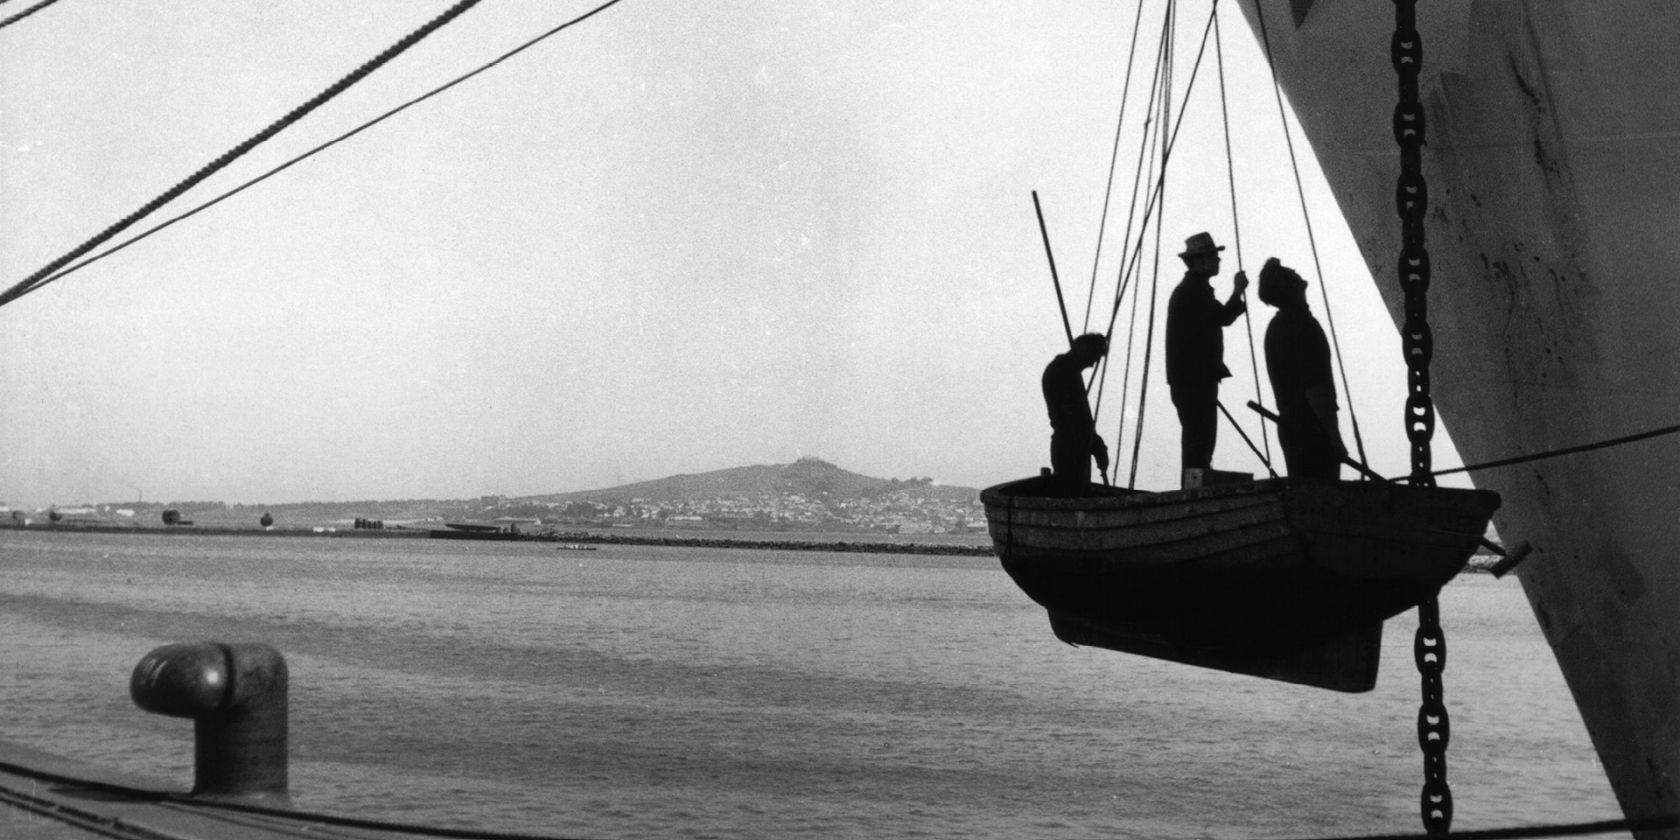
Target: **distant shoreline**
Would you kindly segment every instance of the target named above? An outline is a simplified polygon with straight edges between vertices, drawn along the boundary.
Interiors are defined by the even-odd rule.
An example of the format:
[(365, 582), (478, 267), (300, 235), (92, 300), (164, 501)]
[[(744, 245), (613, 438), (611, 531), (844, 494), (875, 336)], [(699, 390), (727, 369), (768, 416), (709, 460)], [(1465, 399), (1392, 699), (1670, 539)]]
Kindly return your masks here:
[[(0, 531), (20, 531), (62, 534), (135, 534), (198, 537), (228, 536), (239, 537), (328, 537), (332, 538), (443, 539), (473, 542), (483, 541), (557, 543), (588, 545), (634, 545), (668, 547), (840, 552), (961, 556), (994, 556), (991, 546), (914, 543), (884, 541), (818, 540), (793, 540), (766, 538), (717, 538), (595, 533), (584, 531), (569, 531), (550, 534), (511, 534), (503, 532), (488, 532), (481, 536), (471, 532), (408, 528), (364, 529), (325, 529), (192, 526), (159, 527), (110, 525), (44, 524), (18, 525), (0, 522)], [(437, 532), (448, 533), (448, 537), (436, 537)]]

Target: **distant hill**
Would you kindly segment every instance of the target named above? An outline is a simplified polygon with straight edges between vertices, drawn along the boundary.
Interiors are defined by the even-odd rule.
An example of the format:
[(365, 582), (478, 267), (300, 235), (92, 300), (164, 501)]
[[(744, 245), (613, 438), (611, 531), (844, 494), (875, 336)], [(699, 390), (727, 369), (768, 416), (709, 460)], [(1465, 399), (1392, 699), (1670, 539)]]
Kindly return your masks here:
[(891, 479), (875, 478), (848, 471), (818, 458), (805, 457), (791, 464), (736, 467), (695, 474), (680, 474), (665, 478), (594, 490), (524, 497), (540, 503), (637, 498), (653, 501), (665, 501), (735, 496), (750, 497), (800, 495), (810, 498), (868, 498), (906, 490), (918, 490), (920, 495), (962, 502), (978, 496), (978, 489), (934, 484), (929, 478)]
[[(403, 522), (489, 521), (501, 516), (564, 518), (571, 502), (619, 508), (634, 503), (690, 513), (707, 511), (709, 502), (735, 500), (746, 507), (716, 508), (722, 518), (743, 516), (741, 510), (775, 511), (774, 516), (806, 525), (844, 517), (872, 516), (871, 522), (901, 519), (962, 521), (977, 500), (978, 489), (934, 484), (930, 478), (884, 479), (854, 473), (817, 458), (806, 457), (791, 464), (747, 466), (665, 478), (593, 490), (525, 496), (493, 496), (455, 500), (423, 499), (261, 504), (229, 504), (211, 501), (114, 503), (102, 505), (92, 519), (158, 526), (166, 509), (201, 526), (250, 526), (266, 513), (283, 527), (322, 525), (345, 527), (355, 519)], [(793, 504), (796, 496), (805, 499), (805, 505)]]

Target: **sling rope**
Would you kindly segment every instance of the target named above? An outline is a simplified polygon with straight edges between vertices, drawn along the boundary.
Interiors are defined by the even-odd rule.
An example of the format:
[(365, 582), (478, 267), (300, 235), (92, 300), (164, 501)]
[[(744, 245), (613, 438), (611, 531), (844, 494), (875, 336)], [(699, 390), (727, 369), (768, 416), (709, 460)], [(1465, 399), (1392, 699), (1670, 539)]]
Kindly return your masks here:
[(1297, 156), (1289, 126), (1287, 110), (1283, 100), (1262, 3), (1255, 3), (1256, 18), (1261, 37), (1266, 62), (1272, 81), (1272, 87), (1304, 222), (1315, 271), (1318, 281), (1331, 343), (1334, 347), (1338, 372), (1342, 381), (1342, 393), (1348, 404), (1350, 422), (1360, 462), (1368, 463), (1357, 413), (1354, 407), (1352, 393), (1341, 350), (1333, 313), (1330, 308), (1325, 280), (1304, 189)]
[[(1121, 265), (1117, 273), (1115, 299), (1105, 334), (1112, 337), (1119, 310), (1122, 304), (1132, 252), (1127, 246), (1138, 221), (1138, 200), (1145, 184), (1152, 183), (1155, 177), (1155, 154), (1160, 133), (1154, 130), (1165, 61), (1169, 48), (1173, 7), (1169, 4), (1162, 22), (1162, 34), (1158, 41), (1150, 88), (1147, 98), (1137, 157), (1133, 173), (1126, 225), (1122, 238)], [(1132, 380), (1131, 372), (1137, 337), (1137, 320), (1141, 307), (1135, 294), (1132, 298), (1132, 318), (1129, 326), (1126, 357), (1122, 373), (1121, 403), (1117, 425), (1116, 442), (1123, 440)], [(1138, 461), (1140, 454), (1138, 444), (1134, 442), (1131, 468), (1126, 487), (1135, 488)], [(1105, 358), (1100, 381), (1106, 383), (1109, 365)], [(1103, 393), (1100, 387), (1094, 417), (1100, 413)], [(1142, 424), (1143, 402), (1141, 395), (1138, 406), (1138, 425)], [(1146, 343), (1144, 350), (1146, 371), (1149, 348)], [(1147, 214), (1152, 211), (1146, 208), (1143, 224), (1147, 226)], [(1140, 393), (1146, 392), (1140, 382)]]
[[(1167, 164), (1171, 155), (1172, 137), (1167, 135), (1171, 121), (1173, 36), (1176, 26), (1176, 0), (1168, 0), (1157, 72), (1160, 83), (1161, 96), (1153, 106), (1161, 113), (1156, 130), (1162, 135), (1156, 139), (1160, 157), (1160, 170), (1145, 211), (1143, 223), (1146, 232), (1152, 210), (1158, 209), (1156, 199), (1162, 195)], [(1140, 458), (1144, 421), (1144, 408), (1147, 398), (1149, 379), (1147, 373), (1153, 350), (1158, 298), (1158, 282), (1152, 282), (1145, 340), (1144, 373), (1140, 378), (1138, 409), (1127, 487), (1135, 487)], [(1155, 267), (1158, 280), (1160, 224), (1157, 224)], [(1141, 231), (1136, 253), (1141, 253), (1143, 244)], [(1115, 313), (1111, 314), (1110, 331), (1119, 305), (1117, 296)], [(1153, 174), (1154, 159), (1152, 154), (1150, 166)], [(1123, 285), (1116, 295), (1123, 294)], [(1139, 304), (1134, 299), (1134, 311)]]
[[(1138, 197), (1144, 185), (1154, 179), (1154, 157), (1156, 133), (1150, 130), (1154, 124), (1156, 102), (1161, 90), (1162, 70), (1170, 43), (1172, 8), (1169, 4), (1164, 18), (1146, 103), (1137, 159), (1134, 169), (1125, 230), (1122, 236), (1122, 256), (1111, 317), (1104, 334), (1111, 340), (1123, 296), (1129, 253), (1123, 244), (1129, 242), (1138, 217)], [(1123, 369), (1121, 403), (1116, 441), (1122, 440), (1131, 382), (1130, 372), (1135, 345), (1137, 306), (1134, 298), (1133, 317)], [(1092, 414), (1094, 418), (1100, 415), (1106, 381), (1112, 356), (1103, 358), (1100, 369), (1092, 379), (1097, 391), (1097, 402)], [(1129, 100), (1130, 75), (1134, 66), (1139, 24), (1135, 20), (1131, 54), (1128, 59), (1128, 78), (1125, 88)], [(1107, 192), (1112, 194), (1113, 170), (1111, 166)], [(1135, 462), (1138, 454), (1134, 448), (1134, 478), (1127, 486), (1135, 484)], [(1116, 128), (1117, 145), (1123, 124)], [(1122, 120), (1127, 103), (1123, 100), (1121, 107)], [(1137, 20), (1141, 20), (1142, 3)], [(1094, 296), (1095, 281), (1091, 288)]]
[(72, 261), (94, 249), (171, 201), (338, 95), (481, 1), (477, 0), (461, 0), (453, 6), (286, 115), (100, 233), (27, 277), (0, 294), (0, 307), (33, 290), (39, 283)]
[[(1214, 41), (1219, 84), (1221, 113), (1232, 214), (1233, 237), (1238, 273), (1243, 273), (1244, 264), (1237, 198), (1236, 178), (1232, 145), (1221, 32), (1218, 23), (1218, 0), (1213, 1)], [(1258, 370), (1258, 355), (1256, 351), (1251, 308), (1245, 306), (1244, 319), (1256, 402), (1264, 408), (1265, 402)], [(1262, 460), (1270, 472), (1273, 459), (1269, 444), (1270, 436), (1267, 423), (1261, 422), (1260, 435), (1264, 452)], [(1226, 416), (1245, 438), (1249, 438), (1227, 411)]]
[[(1115, 297), (1104, 334), (1111, 339), (1126, 292), (1134, 278), (1144, 252), (1144, 238), (1148, 235), (1151, 218), (1156, 220), (1156, 238), (1153, 274), (1158, 284), (1161, 228), (1157, 209), (1164, 199), (1166, 169), (1188, 107), (1181, 109), (1175, 121), (1171, 110), (1172, 80), (1173, 34), (1176, 28), (1176, 2), (1168, 0), (1167, 23), (1163, 25), (1162, 41), (1157, 60), (1157, 85), (1151, 90), (1151, 101), (1160, 103), (1161, 120), (1158, 128), (1159, 136), (1151, 140), (1161, 152), (1159, 173), (1153, 172), (1154, 154), (1139, 156), (1150, 160), (1151, 173), (1148, 179), (1134, 180), (1134, 196), (1139, 183), (1151, 183), (1143, 208), (1143, 220), (1136, 247), (1125, 258), (1117, 281)], [(1183, 98), (1187, 104), (1195, 86), (1215, 20), (1211, 14), (1202, 34), (1200, 45)], [(1147, 378), (1145, 374), (1140, 390), (1130, 486), (1134, 485), (1141, 445), (1143, 410), (1147, 396)], [(1096, 381), (1106, 381), (1108, 367), (1104, 363)], [(1150, 334), (1152, 339), (1155, 301), (1152, 291)], [(1146, 372), (1153, 348), (1145, 348), (1145, 368)], [(1099, 386), (1097, 412), (1101, 411), (1102, 390)], [(1131, 226), (1129, 222), (1126, 240), (1130, 240)]]
[[(1117, 117), (1101, 214), (1096, 238), (1084, 324), (1084, 331), (1089, 332), (1091, 316), (1094, 309), (1095, 293), (1113, 190), (1114, 181), (1125, 120), (1136, 57), (1144, 4), (1139, 1), (1133, 23), (1131, 43), (1128, 53), (1126, 71), (1122, 87), (1119, 112)], [(1136, 196), (1136, 182), (1134, 181), (1133, 202)]]

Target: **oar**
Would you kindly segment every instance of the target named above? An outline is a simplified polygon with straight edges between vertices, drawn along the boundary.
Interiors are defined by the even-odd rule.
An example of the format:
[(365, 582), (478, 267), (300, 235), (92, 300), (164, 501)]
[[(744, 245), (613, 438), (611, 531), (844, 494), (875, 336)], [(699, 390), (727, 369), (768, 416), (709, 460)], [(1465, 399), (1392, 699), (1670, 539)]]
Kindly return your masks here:
[[(1239, 434), (1251, 450), (1266, 468), (1271, 478), (1277, 478), (1278, 476), (1270, 461), (1265, 457), (1240, 425), (1222, 403), (1216, 400), (1216, 405)], [(1251, 401), (1250, 405), (1254, 405)]]
[(1073, 336), (1057, 271), (1052, 252), (1049, 238), (1037, 192), (1033, 190), (1032, 196), (1042, 237), (1063, 322), (1066, 335), (1070, 346), (1073, 342)]
[[(1392, 480), (1381, 475), (1372, 470), (1364, 463), (1354, 459), (1349, 455), (1345, 454), (1340, 457), (1342, 463), (1353, 468), (1365, 477), (1376, 481), (1391, 482)], [(1280, 423), (1280, 416), (1254, 401), (1248, 401), (1247, 405), (1264, 418), (1275, 423)]]
[[(1524, 560), (1533, 548), (1525, 541), (1519, 542), (1509, 553), (1501, 546), (1483, 537), (1477, 537), (1479, 545), (1502, 558), (1491, 570), (1497, 576), (1502, 576)], [(1380, 475), (1363, 463), (1355, 460), (1347, 455), (1343, 455), (1341, 461), (1370, 479), (1391, 484), (1394, 480)], [(1279, 416), (1254, 401), (1249, 401), (1247, 405), (1263, 417), (1275, 423), (1280, 421)]]

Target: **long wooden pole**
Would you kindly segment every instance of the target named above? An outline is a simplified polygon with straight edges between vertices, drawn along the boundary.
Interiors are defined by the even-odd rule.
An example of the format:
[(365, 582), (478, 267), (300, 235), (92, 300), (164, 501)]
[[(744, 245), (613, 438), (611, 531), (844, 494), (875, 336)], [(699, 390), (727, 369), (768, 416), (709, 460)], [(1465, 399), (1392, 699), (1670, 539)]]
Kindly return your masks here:
[(1033, 190), (1032, 195), (1038, 221), (1054, 285), (1067, 339), (1071, 348), (1073, 341), (1073, 336), (1064, 298), (1043, 215), (1037, 192)]

